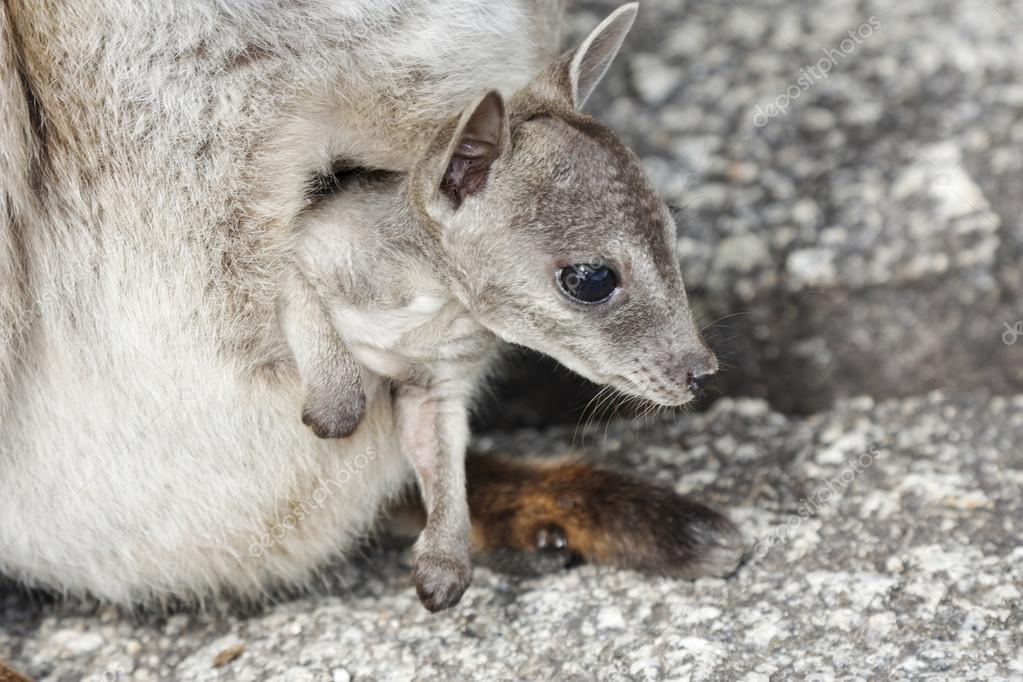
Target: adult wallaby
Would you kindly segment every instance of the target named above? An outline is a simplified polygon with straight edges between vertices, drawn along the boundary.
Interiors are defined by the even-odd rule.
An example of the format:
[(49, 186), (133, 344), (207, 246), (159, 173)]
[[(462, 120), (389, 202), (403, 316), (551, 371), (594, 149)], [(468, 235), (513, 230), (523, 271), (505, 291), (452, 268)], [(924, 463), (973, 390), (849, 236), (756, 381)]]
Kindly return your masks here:
[[(461, 459), (468, 435), (464, 409), (501, 337), (548, 353), (588, 376), (665, 405), (689, 399), (691, 382), (716, 366), (692, 325), (674, 253), (673, 225), (635, 160), (607, 128), (577, 111), (620, 46), (635, 8), (622, 9), (548, 69), (557, 7), (548, 2), (401, 2), (193, 4), (76, 2), (59, 5), (8, 0), (0, 13), (0, 214), (3, 347), (0, 351), (0, 570), (27, 582), (127, 603), (170, 594), (190, 599), (221, 591), (255, 595), (278, 583), (297, 584), (363, 536), (411, 477), (403, 452), (414, 459), (430, 517), (417, 557), (417, 587), (428, 608), (456, 603), (469, 580)], [(517, 462), (470, 457), (467, 465), (472, 544), (480, 552), (530, 555), (553, 547), (591, 560), (684, 576), (728, 573), (739, 562), (742, 541), (725, 517), (665, 489), (583, 465)], [(371, 323), (398, 340), (360, 343), (358, 321), (331, 314), (330, 286), (314, 273), (333, 271), (359, 287), (342, 288), (349, 303), (391, 297)], [(384, 267), (377, 283), (353, 260), (346, 269), (334, 245), (314, 264), (316, 231), (345, 224), (347, 240), (368, 239)], [(317, 377), (329, 377), (356, 397), (305, 419), (333, 439), (318, 439), (298, 418)], [(418, 374), (435, 362), (407, 362), (412, 328), (430, 351), (453, 350), (449, 362), (475, 358), (462, 377)], [(316, 206), (309, 188), (342, 165), (385, 169), (348, 187), (343, 173)], [(361, 395), (366, 399), (342, 427), (328, 423)], [(391, 228), (393, 251), (376, 240)]]

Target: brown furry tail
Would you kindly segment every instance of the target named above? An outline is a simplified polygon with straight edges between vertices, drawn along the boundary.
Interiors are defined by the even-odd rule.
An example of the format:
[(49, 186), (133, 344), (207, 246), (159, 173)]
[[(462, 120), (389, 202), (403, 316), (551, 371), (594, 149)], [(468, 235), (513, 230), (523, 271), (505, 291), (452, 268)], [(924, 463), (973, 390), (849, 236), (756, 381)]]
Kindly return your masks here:
[(637, 570), (662, 575), (689, 578), (729, 575), (740, 565), (744, 549), (742, 537), (736, 527), (722, 514), (652, 482), (575, 461), (544, 462), (515, 460), (472, 454), (467, 461), (467, 468), (473, 547), (481, 562), (499, 570), (522, 573), (546, 572), (579, 560)]

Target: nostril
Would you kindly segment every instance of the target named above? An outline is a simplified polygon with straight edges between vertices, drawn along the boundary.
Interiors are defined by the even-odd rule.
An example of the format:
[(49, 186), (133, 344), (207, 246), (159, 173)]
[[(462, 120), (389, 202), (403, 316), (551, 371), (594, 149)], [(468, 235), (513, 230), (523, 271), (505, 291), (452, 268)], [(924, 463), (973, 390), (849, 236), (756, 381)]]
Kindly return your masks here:
[(687, 375), (687, 384), (690, 390), (694, 393), (699, 392), (707, 383), (714, 374), (713, 372), (703, 372), (699, 373), (689, 372)]

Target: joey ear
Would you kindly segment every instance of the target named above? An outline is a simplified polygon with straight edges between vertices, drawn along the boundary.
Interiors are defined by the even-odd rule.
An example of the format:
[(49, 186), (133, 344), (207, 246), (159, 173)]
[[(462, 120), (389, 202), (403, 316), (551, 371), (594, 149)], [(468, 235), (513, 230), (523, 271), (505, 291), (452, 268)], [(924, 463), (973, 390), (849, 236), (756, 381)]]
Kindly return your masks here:
[(581, 109), (599, 82), (603, 78), (622, 45), (625, 38), (634, 23), (638, 9), (638, 2), (632, 2), (617, 9), (595, 28), (577, 49), (573, 52), (567, 65), (568, 73), (567, 81), (571, 90), (571, 100), (575, 108)]
[(490, 91), (480, 97), (463, 112), (447, 150), (444, 173), (439, 186), (440, 192), (447, 197), (455, 208), (459, 207), (465, 198), (479, 191), (485, 186), (492, 164), (506, 149), (510, 141), (510, 125), (503, 99), (497, 91)]

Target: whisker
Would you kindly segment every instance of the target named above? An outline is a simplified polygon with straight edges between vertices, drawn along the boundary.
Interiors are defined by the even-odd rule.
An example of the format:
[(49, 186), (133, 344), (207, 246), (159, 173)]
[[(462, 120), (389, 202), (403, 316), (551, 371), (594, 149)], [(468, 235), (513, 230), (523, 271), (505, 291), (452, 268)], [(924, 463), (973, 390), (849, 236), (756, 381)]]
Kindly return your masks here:
[(750, 314), (750, 311), (738, 311), (726, 314), (725, 314), (710, 322), (700, 326), (700, 331), (703, 332), (708, 328), (718, 324), (728, 319), (736, 317)]
[(645, 427), (645, 418), (649, 413), (649, 407), (650, 401), (638, 396), (630, 396), (627, 407), (631, 414), (630, 423), (634, 426), (638, 424)]
[(580, 413), (573, 432), (572, 443), (573, 447), (577, 447), (577, 441), (580, 431), (580, 427), (582, 427), (585, 436), (585, 422), (588, 422), (589, 411), (593, 403), (599, 396), (601, 391), (599, 389), (586, 403)]
[(645, 400), (643, 406), (643, 413), (644, 419), (649, 423), (655, 419), (658, 404), (651, 400)]
[(607, 414), (618, 397), (618, 393), (609, 387), (609, 391), (604, 398), (598, 405), (595, 411), (595, 416), (597, 421), (604, 421)]
[(583, 408), (577, 421), (573, 434), (572, 443), (574, 448), (577, 444), (576, 439), (579, 433), (579, 426), (586, 420), (586, 426), (584, 426), (584, 432), (588, 425), (589, 421), (587, 412), (594, 403), (601, 395), (608, 386), (602, 386), (595, 395), (591, 397)]
[(589, 431), (590, 427), (600, 410), (602, 404), (606, 402), (609, 397), (613, 396), (613, 388), (610, 386), (602, 386), (592, 401), (596, 403), (587, 417), (586, 422), (583, 428), (583, 441), (582, 445), (585, 446), (585, 434)]
[[(624, 394), (619, 394), (619, 395), (616, 401), (611, 403), (616, 410), (623, 405), (629, 398), (629, 396)], [(606, 448), (607, 438), (610, 425), (612, 419), (607, 419), (605, 422), (605, 427), (603, 437), (603, 447)]]

